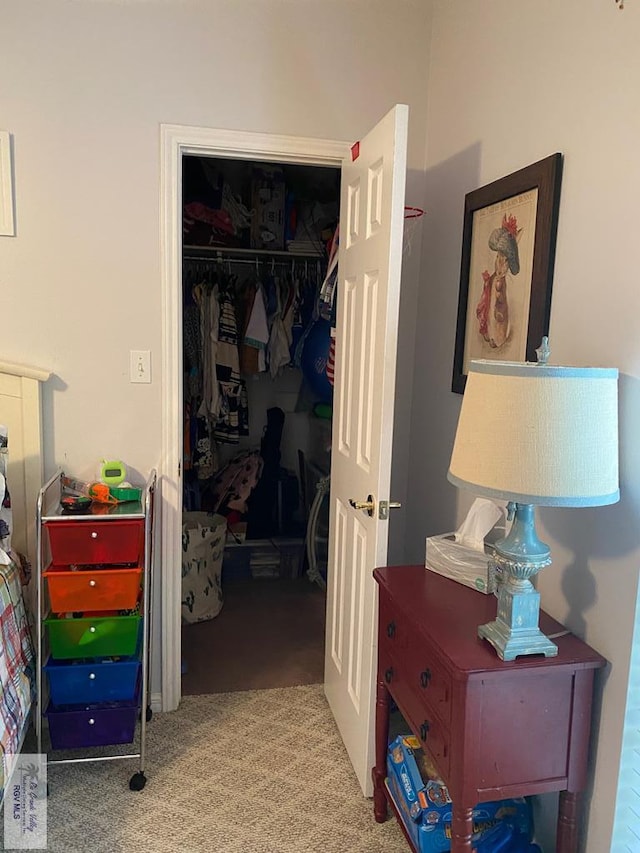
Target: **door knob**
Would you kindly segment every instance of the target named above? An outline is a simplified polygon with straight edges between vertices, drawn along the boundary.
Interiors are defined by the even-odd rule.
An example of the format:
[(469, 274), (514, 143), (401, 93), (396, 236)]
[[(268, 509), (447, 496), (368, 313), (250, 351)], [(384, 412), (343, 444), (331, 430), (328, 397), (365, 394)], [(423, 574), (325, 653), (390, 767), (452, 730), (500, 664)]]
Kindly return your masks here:
[(369, 495), (366, 501), (357, 501), (353, 499), (349, 499), (349, 504), (355, 509), (364, 511), (370, 516), (368, 517), (373, 517), (375, 510), (375, 500), (372, 495)]
[[(357, 501), (353, 499), (349, 499), (349, 504), (356, 509), (366, 511), (370, 518), (374, 516), (376, 508), (375, 500), (372, 495), (369, 495), (367, 501)], [(400, 508), (402, 503), (391, 501), (380, 501), (378, 505), (378, 518), (381, 520), (388, 520), (389, 516), (389, 510), (393, 508)]]
[(389, 516), (389, 510), (395, 508), (399, 508), (403, 505), (399, 502), (393, 501), (379, 501), (379, 507), (378, 516), (380, 520), (388, 520)]

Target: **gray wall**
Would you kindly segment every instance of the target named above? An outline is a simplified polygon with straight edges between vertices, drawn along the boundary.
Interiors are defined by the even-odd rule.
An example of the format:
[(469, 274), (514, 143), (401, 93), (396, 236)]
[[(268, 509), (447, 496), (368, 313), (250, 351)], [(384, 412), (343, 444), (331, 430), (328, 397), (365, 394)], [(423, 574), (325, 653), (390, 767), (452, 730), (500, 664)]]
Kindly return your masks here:
[[(538, 514), (539, 535), (550, 544), (554, 563), (539, 575), (543, 606), (603, 654), (610, 663), (598, 681), (593, 761), (594, 784), (589, 811), (587, 851), (598, 853), (610, 849), (638, 581), (640, 474), (636, 436), (639, 407), (638, 289), (632, 224), (640, 177), (637, 141), (640, 131), (640, 8), (629, 2), (621, 13), (614, 3), (597, 0), (530, 0), (471, 3), (460, 0), (437, 0), (434, 11), (427, 122), (426, 219), (421, 271), (411, 426), (411, 460), (407, 528), (407, 559), (423, 561), (425, 535), (456, 529), (474, 496), (457, 491), (445, 480), (461, 398), (450, 391), (459, 282), (464, 194), (558, 151), (565, 155), (550, 327), (552, 362), (620, 368), (621, 502), (613, 507), (590, 509), (543, 509)], [(544, 798), (542, 821), (548, 820), (554, 806), (552, 797)]]

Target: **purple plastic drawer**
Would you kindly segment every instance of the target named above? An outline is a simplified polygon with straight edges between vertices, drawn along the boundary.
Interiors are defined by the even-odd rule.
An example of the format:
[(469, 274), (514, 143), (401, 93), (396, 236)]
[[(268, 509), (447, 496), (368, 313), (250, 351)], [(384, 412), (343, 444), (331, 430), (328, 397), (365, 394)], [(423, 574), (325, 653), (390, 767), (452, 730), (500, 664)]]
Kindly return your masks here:
[(133, 742), (140, 703), (122, 702), (98, 705), (90, 705), (83, 708), (76, 706), (54, 706), (50, 704), (46, 713), (49, 725), (51, 744), (53, 749), (71, 749), (129, 743)]

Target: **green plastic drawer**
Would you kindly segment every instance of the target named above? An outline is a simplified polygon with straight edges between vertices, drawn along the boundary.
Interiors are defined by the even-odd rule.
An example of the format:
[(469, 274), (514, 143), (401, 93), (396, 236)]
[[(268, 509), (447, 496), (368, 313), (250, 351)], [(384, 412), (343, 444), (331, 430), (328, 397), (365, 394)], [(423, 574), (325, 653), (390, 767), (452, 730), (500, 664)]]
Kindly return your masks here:
[(55, 659), (88, 658), (103, 656), (129, 656), (135, 654), (142, 618), (138, 615), (99, 617), (76, 617), (70, 618), (51, 616), (44, 621), (48, 633), (51, 657)]

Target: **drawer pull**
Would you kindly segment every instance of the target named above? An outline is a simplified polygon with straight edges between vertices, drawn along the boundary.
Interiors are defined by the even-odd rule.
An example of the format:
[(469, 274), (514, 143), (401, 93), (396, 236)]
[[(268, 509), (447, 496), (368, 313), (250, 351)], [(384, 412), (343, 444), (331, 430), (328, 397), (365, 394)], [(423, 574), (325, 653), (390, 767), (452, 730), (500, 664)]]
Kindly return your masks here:
[(422, 688), (428, 688), (431, 677), (431, 672), (428, 668), (421, 672), (420, 677), (420, 681)]
[(89, 586), (91, 587), (95, 587), (96, 585), (96, 581), (92, 579), (92, 580), (89, 581)]
[(430, 727), (428, 721), (424, 721), (420, 726), (420, 736), (423, 741), (426, 741)]
[(91, 718), (88, 720), (88, 724), (90, 725), (94, 725), (95, 723), (95, 719)]
[(394, 623), (393, 621), (388, 624), (387, 629), (387, 636), (392, 639), (395, 635), (396, 630), (395, 621)]
[(393, 678), (393, 669), (394, 668), (390, 667), (386, 670), (384, 678), (387, 684), (390, 684)]
[(95, 633), (96, 631), (96, 627), (91, 625), (89, 629), (90, 633)]
[(96, 676), (93, 672), (89, 674), (89, 679), (91, 680), (95, 680)]
[(94, 531), (92, 532), (91, 533), (91, 538), (94, 539), (98, 538), (98, 533)]

